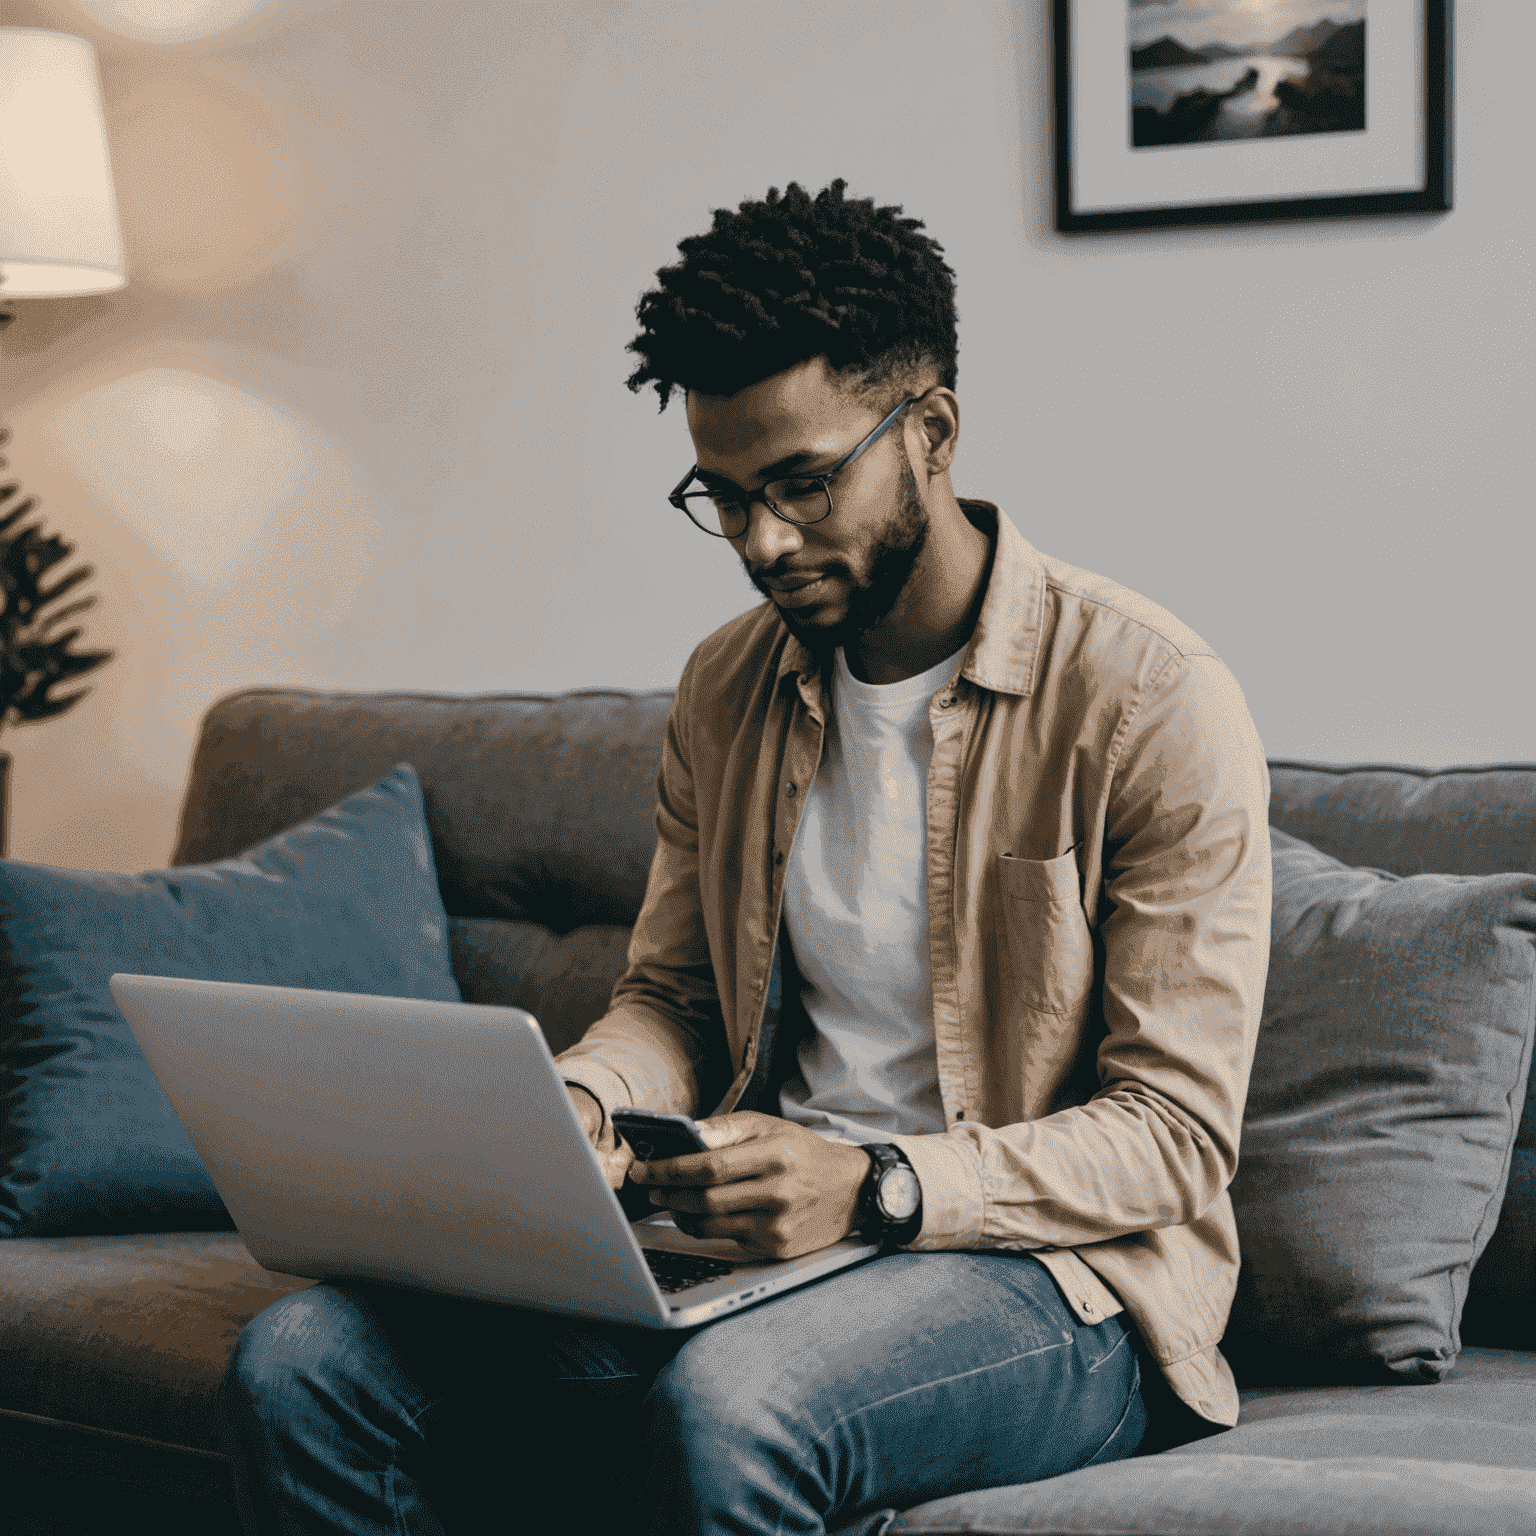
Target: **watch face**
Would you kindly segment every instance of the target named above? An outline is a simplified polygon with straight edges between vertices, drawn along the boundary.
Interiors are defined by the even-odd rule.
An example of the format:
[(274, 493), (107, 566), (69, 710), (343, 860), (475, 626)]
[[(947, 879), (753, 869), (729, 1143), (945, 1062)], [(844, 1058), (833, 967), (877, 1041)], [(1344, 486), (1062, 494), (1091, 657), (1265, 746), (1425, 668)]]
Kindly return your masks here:
[(903, 1164), (884, 1171), (878, 1185), (878, 1203), (887, 1220), (904, 1221), (911, 1217), (917, 1209), (920, 1201), (920, 1184), (914, 1171)]

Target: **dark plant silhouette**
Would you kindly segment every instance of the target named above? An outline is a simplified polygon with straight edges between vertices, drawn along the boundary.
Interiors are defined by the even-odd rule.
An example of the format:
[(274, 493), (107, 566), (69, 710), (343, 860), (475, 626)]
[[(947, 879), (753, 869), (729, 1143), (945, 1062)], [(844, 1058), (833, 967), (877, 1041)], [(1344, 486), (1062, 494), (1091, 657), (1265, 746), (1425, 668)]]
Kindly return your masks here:
[[(50, 575), (73, 553), (73, 546), (56, 536), (44, 534), (38, 521), (26, 522), (37, 501), (30, 496), (12, 508), (8, 506), (21, 488), (15, 482), (0, 486), (0, 648), (0, 726), (49, 718), (66, 711), (90, 690), (81, 687), (65, 694), (55, 691), (111, 658), (111, 651), (74, 652), (70, 648), (83, 632), (79, 625), (60, 632), (59, 627), (95, 604), (95, 596), (84, 596), (56, 606), (94, 574), (87, 564), (61, 574), (47, 586)], [(10, 440), (10, 429), (0, 426), (0, 449)], [(9, 462), (0, 456), (0, 470)]]

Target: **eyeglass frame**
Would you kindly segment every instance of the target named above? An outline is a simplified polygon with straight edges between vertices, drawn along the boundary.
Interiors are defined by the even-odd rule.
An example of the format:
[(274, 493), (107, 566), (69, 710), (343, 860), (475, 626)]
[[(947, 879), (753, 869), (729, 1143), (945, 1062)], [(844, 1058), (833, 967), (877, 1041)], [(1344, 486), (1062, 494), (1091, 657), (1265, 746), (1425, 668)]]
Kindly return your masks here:
[[(924, 398), (931, 389), (917, 396), (906, 397), (857, 445), (827, 470), (816, 473), (780, 476), (775, 479), (795, 479), (820, 482), (827, 504), (827, 511), (819, 517), (806, 521), (791, 518), (782, 513), (764, 493), (767, 485), (752, 493), (744, 493), (747, 522), (741, 534), (731, 535), (705, 527), (690, 513), (682, 494), (699, 471), (696, 463), (668, 496), (668, 501), (685, 515), (693, 525), (711, 536), (727, 539), (744, 537), (750, 528), (750, 510), (754, 502), (761, 501), (773, 515), (794, 527), (814, 526), (831, 517), (834, 507), (829, 481), (855, 461), (891, 427), (907, 406)], [(701, 480), (701, 489), (708, 491)]]

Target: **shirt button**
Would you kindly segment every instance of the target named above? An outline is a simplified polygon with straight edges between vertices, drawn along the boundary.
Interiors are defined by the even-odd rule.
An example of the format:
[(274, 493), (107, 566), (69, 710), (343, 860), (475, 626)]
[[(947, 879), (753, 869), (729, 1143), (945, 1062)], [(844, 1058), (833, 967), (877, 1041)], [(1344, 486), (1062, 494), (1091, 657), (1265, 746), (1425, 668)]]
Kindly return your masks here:
[(1095, 1310), (1094, 1306), (1089, 1302), (1085, 1300), (1081, 1303), (1084, 1314), (1090, 1316), (1094, 1314)]
[(789, 797), (794, 797), (797, 792), (797, 785), (793, 782), (787, 782), (785, 788), (785, 794)]

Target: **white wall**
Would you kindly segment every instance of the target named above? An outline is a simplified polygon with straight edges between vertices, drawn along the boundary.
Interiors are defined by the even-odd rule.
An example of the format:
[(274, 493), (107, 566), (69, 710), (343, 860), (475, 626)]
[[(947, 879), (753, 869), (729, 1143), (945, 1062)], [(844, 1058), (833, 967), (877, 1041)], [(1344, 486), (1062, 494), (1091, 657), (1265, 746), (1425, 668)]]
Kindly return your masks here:
[(0, 22), (88, 34), (98, 45), (130, 270), (129, 287), (105, 298), (18, 302), (0, 370), (13, 469), (98, 572), (87, 640), (118, 651), (75, 711), (0, 739), (14, 755), (12, 855), (80, 867), (135, 869), (166, 860), (198, 715), (217, 694), (248, 683), (465, 692), (671, 686), (693, 642), (755, 599), (727, 549), (692, 532), (662, 498), (691, 460), (682, 412), (625, 390), (636, 298), (712, 210), (796, 178), (813, 191), (834, 177), (924, 219), (959, 273), (963, 426), (956, 490), (998, 500), (1037, 546), (1142, 589), (1204, 634), (1238, 674), (1271, 756), (1427, 763), (1536, 760), (1531, 505), (1531, 203), (1526, 95), (1536, 8), (1508, 0), (1462, 0), (1456, 32), (1457, 209), (1449, 216), (1063, 238), (1049, 230), (1049, 52), (1046, 2), (624, 0), (178, 0), (159, 15), (218, 10), (235, 28), (166, 43), (145, 0), (0, 2)]

